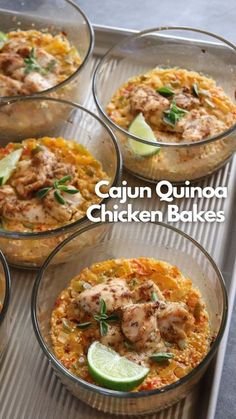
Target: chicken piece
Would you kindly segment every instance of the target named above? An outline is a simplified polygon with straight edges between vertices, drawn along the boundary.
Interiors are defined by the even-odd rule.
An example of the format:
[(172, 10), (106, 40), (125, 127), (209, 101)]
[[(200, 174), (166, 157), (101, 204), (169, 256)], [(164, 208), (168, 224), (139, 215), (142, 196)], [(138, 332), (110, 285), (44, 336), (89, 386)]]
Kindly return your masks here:
[(158, 330), (157, 319), (157, 310), (159, 306), (159, 302), (151, 302), (153, 303), (131, 304), (127, 306), (122, 309), (122, 323), (121, 325), (123, 333), (130, 342), (134, 343), (137, 350), (148, 350), (153, 349), (154, 351), (160, 340), (160, 331)]
[(120, 344), (123, 342), (124, 338), (123, 336), (119, 325), (113, 325), (109, 324), (108, 327), (108, 331), (106, 335), (101, 337), (100, 341), (101, 341), (102, 344), (106, 346), (110, 346), (117, 350)]
[(27, 160), (23, 160), (18, 163), (15, 173), (11, 177), (10, 183), (16, 190), (20, 197), (25, 198), (29, 197), (31, 193), (43, 187), (49, 186), (51, 184), (49, 180), (53, 178), (53, 168), (56, 163), (56, 158), (54, 154), (50, 152), (47, 148), (42, 148), (42, 150), (34, 155), (32, 159)]
[(183, 118), (177, 123), (176, 127), (176, 131), (182, 132), (182, 138), (185, 140), (195, 142), (207, 137), (211, 136), (223, 131), (227, 128), (225, 124), (221, 121), (217, 119), (215, 115), (209, 115), (205, 114), (201, 115), (196, 111), (192, 111), (192, 112)]
[(40, 146), (41, 151), (37, 152), (31, 159), (27, 160), (21, 160), (18, 164), (16, 170), (12, 176), (10, 180), (10, 184), (15, 188), (18, 194), (22, 198), (28, 198), (34, 192), (44, 187), (51, 186), (56, 179), (59, 179), (66, 175), (71, 175), (73, 178), (75, 174), (75, 168), (71, 165), (66, 163), (58, 162), (55, 154), (45, 147)]
[(35, 56), (36, 54), (36, 60), (39, 65), (43, 68), (48, 70), (48, 74), (49, 73), (53, 71), (55, 73), (58, 69), (58, 63), (54, 56), (47, 52), (43, 49), (41, 48), (37, 48), (36, 51)]
[(116, 311), (122, 307), (127, 305), (132, 302), (131, 297), (131, 293), (124, 280), (120, 279), (111, 278), (105, 282), (94, 286), (82, 292), (79, 296), (77, 300), (79, 307), (85, 311), (91, 313), (99, 313), (100, 309), (100, 299), (104, 300), (106, 304), (107, 312), (109, 313)]
[(161, 336), (163, 338), (168, 342), (176, 342), (186, 339), (188, 333), (192, 328), (194, 323), (194, 319), (191, 313), (189, 313), (186, 307), (183, 303), (173, 302), (169, 302), (164, 309), (158, 310), (157, 320), (158, 326), (160, 330)]
[(35, 71), (33, 71), (28, 74), (27, 75), (24, 80), (24, 94), (28, 94), (32, 93), (39, 92), (50, 89), (52, 87), (58, 82), (53, 74), (49, 74), (47, 77)]
[(59, 203), (56, 199), (54, 195), (55, 190), (51, 190), (42, 200), (45, 211), (57, 220), (57, 221), (62, 222), (70, 221), (73, 217), (76, 212), (77, 212), (78, 208), (84, 200), (80, 193), (73, 195), (64, 192), (60, 192), (61, 196), (64, 198), (65, 202), (64, 204)]
[(55, 224), (55, 219), (46, 213), (41, 203), (36, 199), (32, 199), (29, 201), (23, 201), (19, 200), (13, 188), (9, 185), (5, 185), (0, 188), (0, 214), (8, 220), (14, 220), (20, 222), (28, 222), (33, 224), (38, 223), (50, 224)]
[(18, 55), (19, 54), (13, 53), (1, 53), (0, 56), (0, 70), (4, 75), (9, 76), (12, 78), (16, 78), (14, 76), (15, 71), (25, 66), (23, 58)]
[(4, 75), (0, 74), (0, 96), (15, 96), (19, 95), (22, 91), (22, 84), (20, 81), (11, 79), (11, 78)]
[(157, 301), (165, 301), (164, 297), (159, 288), (152, 280), (145, 280), (140, 286), (136, 287), (132, 294), (132, 298), (137, 302), (152, 301), (153, 296), (153, 292), (156, 297), (157, 297)]
[(182, 91), (179, 92), (175, 94), (174, 99), (177, 106), (181, 108), (186, 110), (190, 110), (194, 108), (195, 107), (200, 105), (200, 103), (199, 99), (193, 96), (188, 88), (183, 88)]
[(162, 118), (163, 112), (168, 109), (170, 105), (169, 101), (158, 93), (152, 88), (147, 86), (137, 86), (131, 91), (130, 96), (130, 103), (131, 111), (134, 113), (142, 112), (146, 120), (149, 121), (151, 117), (153, 123), (155, 118), (155, 124), (158, 124)]

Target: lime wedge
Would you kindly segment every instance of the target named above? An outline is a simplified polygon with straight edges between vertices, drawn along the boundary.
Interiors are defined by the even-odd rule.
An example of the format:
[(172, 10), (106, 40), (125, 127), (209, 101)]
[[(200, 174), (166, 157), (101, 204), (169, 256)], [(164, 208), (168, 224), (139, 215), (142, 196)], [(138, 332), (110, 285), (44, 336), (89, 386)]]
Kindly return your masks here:
[(8, 154), (7, 156), (0, 160), (0, 185), (1, 185), (5, 184), (12, 174), (15, 169), (17, 164), (20, 159), (23, 149), (24, 148), (20, 148)]
[[(150, 126), (146, 123), (145, 119), (142, 113), (139, 113), (135, 119), (134, 119), (129, 128), (128, 132), (141, 138), (145, 140), (147, 140), (154, 143), (156, 142), (156, 138), (154, 133)], [(144, 157), (152, 156), (160, 152), (160, 148), (161, 147), (148, 145), (135, 140), (133, 140), (129, 138), (129, 145), (133, 152), (138, 155)]]
[(129, 391), (140, 385), (149, 372), (148, 368), (139, 365), (121, 356), (116, 352), (110, 348), (103, 345), (96, 340), (90, 347), (88, 351), (88, 367), (91, 375), (97, 383), (104, 387), (115, 390), (122, 391)]

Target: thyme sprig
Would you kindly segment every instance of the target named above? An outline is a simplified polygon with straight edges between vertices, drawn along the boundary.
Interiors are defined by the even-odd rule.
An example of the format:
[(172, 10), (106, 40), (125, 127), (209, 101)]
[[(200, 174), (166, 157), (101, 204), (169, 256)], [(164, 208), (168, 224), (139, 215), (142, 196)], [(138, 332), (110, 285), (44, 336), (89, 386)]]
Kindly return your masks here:
[(189, 112), (181, 108), (176, 105), (175, 101), (173, 101), (171, 105), (170, 109), (169, 109), (165, 111), (164, 112), (163, 122), (174, 127), (179, 120)]
[(47, 196), (48, 193), (52, 190), (54, 190), (54, 197), (57, 202), (62, 205), (63, 205), (67, 202), (66, 201), (60, 192), (65, 192), (69, 194), (74, 194), (79, 193), (79, 190), (75, 188), (72, 188), (69, 186), (65, 184), (73, 179), (72, 178), (69, 174), (59, 180), (55, 181), (52, 186), (43, 188), (38, 190), (37, 192), (37, 196), (40, 200)]
[(107, 334), (108, 330), (108, 323), (106, 322), (114, 322), (119, 320), (119, 316), (115, 314), (107, 315), (107, 309), (105, 301), (102, 299), (100, 299), (100, 313), (93, 316), (95, 320), (99, 323), (100, 331), (101, 336), (105, 336)]

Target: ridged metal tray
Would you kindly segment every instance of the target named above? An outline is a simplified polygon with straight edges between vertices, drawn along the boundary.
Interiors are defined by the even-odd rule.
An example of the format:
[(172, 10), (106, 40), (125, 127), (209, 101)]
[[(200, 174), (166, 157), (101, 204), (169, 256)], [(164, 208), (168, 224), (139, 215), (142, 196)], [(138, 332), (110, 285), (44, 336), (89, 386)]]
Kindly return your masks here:
[[(30, 303), (32, 287), (35, 276), (35, 272), (12, 270), (13, 294), (10, 308), (11, 320), (11, 327), (9, 343), (0, 365), (0, 419), (48, 419), (103, 418), (109, 419), (113, 416), (95, 411), (72, 396), (62, 385), (45, 358), (36, 340), (31, 323), (30, 310)], [(222, 271), (225, 279), (229, 297), (229, 319), (225, 334), (219, 350), (220, 355), (215, 358), (199, 386), (185, 399), (165, 411), (147, 417), (158, 419), (213, 419), (214, 417), (228, 334), (229, 324), (231, 316), (236, 282), (232, 280), (236, 275), (236, 268), (234, 251), (236, 238), (231, 236), (230, 232), (234, 215), (233, 210), (236, 206), (235, 182), (236, 178), (236, 160), (232, 159), (220, 170), (212, 176), (200, 182), (200, 186), (228, 186), (228, 199), (213, 199), (209, 200), (183, 199), (177, 203), (181, 209), (190, 210), (194, 203), (198, 203), (199, 209), (204, 210), (210, 209), (215, 211), (224, 210), (226, 215), (226, 221), (222, 223), (175, 223), (175, 226), (181, 229), (201, 243), (215, 260)], [(91, 66), (92, 73), (100, 57), (110, 46), (129, 34), (129, 31), (112, 28), (100, 27), (95, 27), (96, 39), (95, 53)], [(160, 209), (164, 211), (164, 204), (154, 198), (145, 202), (141, 200), (132, 201), (134, 209)], [(128, 180), (129, 185), (137, 186), (143, 183), (124, 173), (123, 178)], [(87, 100), (86, 106), (94, 111), (95, 107), (91, 93)]]

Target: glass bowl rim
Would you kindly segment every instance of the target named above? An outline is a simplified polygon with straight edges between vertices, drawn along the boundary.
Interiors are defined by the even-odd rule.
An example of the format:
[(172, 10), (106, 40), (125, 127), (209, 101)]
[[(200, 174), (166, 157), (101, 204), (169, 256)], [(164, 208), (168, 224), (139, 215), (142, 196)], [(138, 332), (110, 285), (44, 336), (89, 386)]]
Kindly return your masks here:
[(53, 353), (53, 352), (48, 349), (40, 332), (39, 324), (37, 318), (36, 309), (38, 290), (45, 271), (53, 258), (65, 245), (78, 236), (96, 227), (111, 224), (118, 224), (114, 222), (100, 222), (91, 224), (76, 232), (59, 244), (51, 253), (41, 267), (37, 274), (32, 291), (31, 302), (31, 317), (34, 331), (40, 347), (46, 356), (50, 363), (52, 363), (55, 369), (65, 377), (74, 383), (81, 386), (85, 389), (98, 393), (101, 395), (127, 399), (134, 399), (161, 394), (175, 389), (188, 382), (199, 372), (205, 368), (208, 364), (214, 355), (219, 345), (224, 333), (228, 314), (228, 298), (225, 284), (223, 276), (220, 270), (208, 252), (193, 238), (181, 230), (171, 225), (161, 222), (150, 222), (147, 223), (150, 224), (160, 226), (172, 231), (178, 234), (188, 240), (200, 250), (208, 260), (216, 273), (221, 287), (223, 301), (222, 318), (218, 333), (206, 355), (198, 365), (186, 375), (175, 382), (159, 389), (135, 392), (125, 392), (112, 390), (97, 386), (96, 384), (92, 384), (70, 373), (60, 362)]
[[(78, 12), (83, 18), (86, 24), (87, 28), (89, 32), (89, 45), (84, 59), (79, 67), (68, 77), (64, 80), (50, 88), (39, 92), (33, 93), (29, 95), (20, 95), (4, 96), (0, 96), (0, 101), (7, 101), (13, 99), (29, 97), (33, 98), (38, 96), (47, 94), (52, 93), (56, 90), (61, 88), (75, 79), (85, 66), (93, 52), (95, 36), (94, 35), (94, 31), (92, 25), (86, 15), (80, 7), (71, 0), (62, 0), (64, 1), (76, 9), (76, 13)], [(1, 9), (2, 13), (4, 14), (4, 9)]]
[(144, 35), (150, 34), (154, 32), (158, 32), (176, 30), (193, 32), (202, 34), (216, 39), (220, 41), (230, 48), (234, 50), (236, 55), (236, 44), (235, 44), (216, 34), (211, 32), (196, 28), (185, 26), (159, 26), (161, 27), (156, 27), (137, 32), (124, 38), (109, 49), (101, 59), (97, 65), (94, 72), (92, 82), (92, 91), (95, 103), (100, 113), (110, 125), (121, 133), (137, 141), (147, 145), (151, 145), (158, 148), (163, 147), (178, 148), (195, 147), (213, 142), (217, 140), (223, 139), (227, 137), (235, 131), (236, 131), (236, 123), (231, 126), (231, 127), (220, 133), (199, 141), (195, 142), (189, 142), (187, 141), (179, 143), (167, 142), (158, 142), (160, 141), (151, 142), (128, 132), (128, 131), (117, 124), (109, 117), (100, 102), (98, 98), (98, 93), (97, 84), (99, 76), (98, 74), (100, 69), (112, 53), (118, 48), (130, 41), (132, 41), (141, 37)]
[[(55, 102), (67, 105), (76, 108), (89, 115), (97, 121), (108, 132), (109, 138), (112, 142), (115, 150), (117, 164), (116, 171), (114, 175), (114, 179), (110, 187), (117, 186), (121, 178), (122, 170), (122, 158), (119, 146), (115, 135), (111, 129), (99, 116), (94, 113), (89, 109), (75, 102), (44, 96), (39, 95), (34, 97), (26, 96), (22, 98), (18, 98), (12, 99), (6, 102), (0, 102), (0, 108), (16, 103), (20, 103), (30, 101), (46, 101)], [(88, 218), (85, 214), (85, 216), (77, 220), (72, 223), (61, 226), (54, 229), (38, 232), (21, 232), (2, 230), (0, 228), (0, 237), (6, 238), (19, 239), (26, 239), (30, 238), (39, 239), (45, 237), (52, 237), (60, 233), (65, 233), (76, 226), (78, 228), (86, 222), (88, 222)], [(99, 204), (100, 205), (110, 201), (111, 197), (104, 198)], [(100, 210), (96, 209), (93, 214), (98, 214)]]
[(5, 257), (2, 251), (0, 249), (0, 262), (2, 266), (4, 271), (5, 287), (5, 293), (2, 310), (0, 312), (0, 328), (6, 315), (9, 305), (10, 301), (11, 289), (11, 277), (9, 268)]

